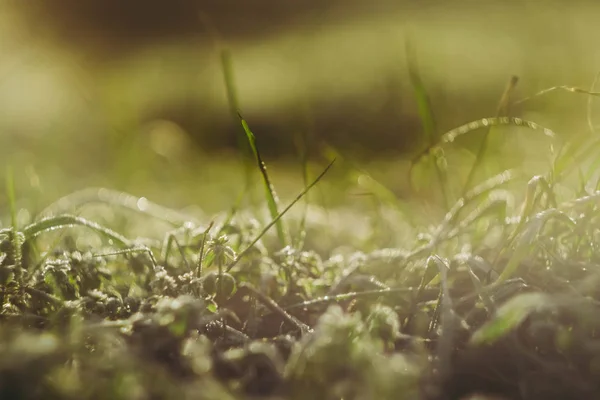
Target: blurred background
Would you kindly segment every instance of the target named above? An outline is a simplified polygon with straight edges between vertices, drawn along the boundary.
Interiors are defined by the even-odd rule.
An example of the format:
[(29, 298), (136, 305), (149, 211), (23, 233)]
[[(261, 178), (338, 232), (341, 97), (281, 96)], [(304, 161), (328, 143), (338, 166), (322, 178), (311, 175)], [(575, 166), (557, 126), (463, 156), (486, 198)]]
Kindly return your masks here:
[[(552, 86), (565, 85), (589, 88), (600, 65), (600, 50), (597, 43), (600, 2), (531, 1), (339, 0), (316, 1), (236, 0), (63, 0), (29, 1), (1, 0), (0, 17), (0, 166), (13, 165), (19, 193), (42, 205), (70, 191), (91, 186), (103, 186), (126, 191), (176, 208), (194, 204), (210, 213), (231, 206), (243, 188), (243, 168), (239, 158), (240, 124), (232, 115), (224, 79), (221, 56), (228, 53), (239, 107), (254, 132), (282, 197), (294, 196), (303, 186), (298, 142), (306, 143), (315, 176), (333, 149), (342, 156), (327, 182), (339, 189), (340, 202), (349, 196), (346, 188), (356, 183), (343, 171), (358, 164), (400, 196), (408, 196), (406, 173), (410, 160), (425, 144), (421, 120), (408, 73), (405, 47), (408, 42), (414, 50), (414, 61), (430, 98), (440, 133), (474, 120), (494, 116), (499, 100), (511, 76), (520, 77), (513, 95), (516, 100)], [(545, 125), (566, 138), (586, 131), (587, 96), (557, 91), (513, 107), (510, 113)], [(502, 127), (491, 149), (503, 167), (516, 166), (546, 150), (527, 138), (537, 135)], [(474, 158), (478, 135), (459, 144), (454, 158), (459, 164)], [(0, 207), (7, 203), (0, 194)]]

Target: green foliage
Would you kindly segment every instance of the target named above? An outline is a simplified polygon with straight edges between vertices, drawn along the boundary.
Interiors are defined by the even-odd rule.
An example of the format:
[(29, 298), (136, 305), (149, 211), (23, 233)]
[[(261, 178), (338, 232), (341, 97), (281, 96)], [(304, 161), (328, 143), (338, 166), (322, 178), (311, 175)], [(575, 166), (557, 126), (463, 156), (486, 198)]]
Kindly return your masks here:
[[(507, 116), (479, 119), (438, 136), (433, 134), (433, 117), (420, 76), (413, 70), (413, 81), (430, 141), (428, 151), (444, 149), (447, 171), (457, 167), (457, 173), (440, 175), (444, 184), (462, 190), (456, 198), (411, 201), (396, 198), (395, 192), (360, 168), (339, 172), (376, 197), (376, 209), (324, 209), (313, 202), (298, 215), (286, 214), (330, 171), (333, 161), (313, 181), (308, 181), (308, 162), (304, 159), (304, 189), (282, 210), (249, 126), (241, 121), (263, 177), (271, 220), (261, 225), (254, 210), (235, 207), (226, 215), (192, 216), (125, 193), (98, 188), (75, 192), (55, 202), (28, 223), (18, 221), (14, 177), (6, 175), (10, 225), (0, 231), (0, 398), (24, 398), (89, 399), (99, 398), (208, 399), (417, 399), (462, 398), (484, 388), (511, 398), (544, 399), (557, 392), (560, 398), (597, 398), (600, 388), (598, 333), (600, 329), (598, 250), (599, 215), (597, 182), (587, 182), (595, 164), (591, 163), (581, 182), (567, 174), (590, 156), (584, 141), (560, 147), (555, 133), (531, 121)], [(498, 125), (522, 127), (545, 133), (535, 141), (551, 164), (535, 177), (525, 165), (497, 171), (475, 181), (472, 163), (451, 164), (457, 136)], [(287, 229), (299, 218), (301, 240), (289, 241)], [(480, 148), (474, 166), (485, 164), (489, 155)], [(384, 236), (393, 246), (384, 249), (378, 241)], [(91, 207), (99, 203), (111, 212), (105, 213)], [(569, 162), (571, 154), (583, 157)]]

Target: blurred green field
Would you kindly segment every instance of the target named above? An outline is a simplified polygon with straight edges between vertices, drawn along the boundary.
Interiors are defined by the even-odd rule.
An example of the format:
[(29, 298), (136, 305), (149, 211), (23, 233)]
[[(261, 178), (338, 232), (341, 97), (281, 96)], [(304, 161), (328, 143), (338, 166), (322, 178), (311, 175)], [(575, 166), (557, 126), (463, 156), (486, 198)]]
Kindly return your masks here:
[[(512, 100), (530, 96), (542, 89), (563, 84), (588, 88), (594, 77), (600, 57), (595, 46), (595, 2), (575, 6), (557, 1), (546, 7), (524, 2), (485, 4), (462, 2), (451, 5), (428, 3), (416, 8), (407, 2), (397, 5), (382, 2), (372, 7), (334, 5), (321, 16), (306, 11), (287, 28), (240, 37), (230, 36), (226, 18), (218, 19), (224, 40), (217, 43), (209, 34), (159, 41), (112, 56), (93, 45), (86, 49), (79, 39), (86, 31), (61, 36), (44, 21), (24, 17), (24, 9), (3, 4), (0, 40), (4, 55), (0, 61), (0, 144), (3, 167), (11, 163), (19, 173), (19, 192), (52, 199), (84, 186), (107, 186), (146, 195), (172, 206), (198, 205), (210, 213), (231, 205), (243, 178), (235, 147), (241, 129), (229, 111), (219, 52), (225, 48), (230, 51), (239, 106), (256, 133), (263, 152), (274, 165), (270, 169), (283, 194), (293, 195), (302, 184), (295, 142), (299, 134), (307, 135), (312, 159), (323, 161), (323, 145), (327, 144), (383, 180), (398, 194), (407, 194), (407, 162), (426, 143), (408, 73), (404, 46), (408, 38), (416, 53), (416, 63), (430, 97), (440, 133), (477, 118), (492, 117), (508, 80), (513, 74), (520, 78)], [(572, 138), (587, 130), (585, 96), (558, 91), (514, 107), (510, 112), (554, 129), (561, 137)], [(489, 149), (503, 167), (517, 167), (539, 154), (537, 143), (505, 128), (495, 131)], [(469, 151), (458, 151), (455, 159), (470, 162), (481, 133), (459, 143)], [(356, 184), (336, 179), (341, 192), (333, 198), (348, 200), (345, 184)]]

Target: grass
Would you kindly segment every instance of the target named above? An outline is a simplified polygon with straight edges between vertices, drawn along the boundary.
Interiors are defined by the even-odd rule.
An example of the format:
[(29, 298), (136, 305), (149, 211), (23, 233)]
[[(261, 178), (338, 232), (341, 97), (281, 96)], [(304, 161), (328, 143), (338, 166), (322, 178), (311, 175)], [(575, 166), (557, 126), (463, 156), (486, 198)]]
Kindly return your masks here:
[[(261, 208), (233, 205), (231, 210), (208, 218), (158, 205), (144, 197), (101, 188), (78, 191), (57, 200), (22, 223), (18, 216), (19, 193), (11, 170), (6, 173), (9, 225), (0, 232), (0, 398), (131, 399), (457, 399), (477, 393), (514, 399), (593, 398), (600, 396), (599, 304), (598, 207), (600, 178), (594, 156), (595, 138), (572, 140), (532, 121), (501, 115), (508, 110), (508, 93), (503, 96), (496, 116), (477, 120), (438, 135), (424, 85), (414, 68), (411, 78), (427, 135), (427, 150), (416, 156), (408, 169), (412, 177), (427, 168), (420, 158), (433, 155), (435, 179), (444, 193), (430, 198), (424, 207), (415, 187), (414, 200), (395, 198), (392, 190), (342, 155), (340, 165), (331, 161), (313, 180), (306, 153), (300, 158), (304, 187), (282, 208), (249, 121), (239, 118), (263, 181), (267, 221)], [(505, 171), (487, 150), (489, 132), (470, 163), (461, 159), (460, 139), (493, 126), (509, 135), (542, 134), (530, 139), (540, 174), (532, 176), (530, 159)], [(312, 189), (324, 184), (330, 173), (351, 179), (368, 197), (366, 225), (359, 211), (342, 207), (324, 210), (315, 200), (295, 215), (291, 211)], [(595, 92), (564, 86), (560, 89), (595, 97)], [(233, 99), (232, 71), (228, 69), (225, 79)], [(241, 199), (253, 188), (245, 180)], [(491, 176), (478, 172), (495, 169)]]

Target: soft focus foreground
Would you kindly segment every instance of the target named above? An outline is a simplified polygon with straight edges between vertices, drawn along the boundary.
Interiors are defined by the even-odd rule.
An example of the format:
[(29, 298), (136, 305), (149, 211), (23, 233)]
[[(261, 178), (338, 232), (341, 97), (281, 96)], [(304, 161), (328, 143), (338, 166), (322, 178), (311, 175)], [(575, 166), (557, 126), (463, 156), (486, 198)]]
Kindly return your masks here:
[(0, 148), (5, 190), (0, 194), (1, 398), (132, 398), (449, 399), (480, 393), (527, 399), (597, 398), (599, 373), (597, 289), (598, 173), (594, 79), (600, 55), (595, 47), (597, 4), (503, 2), (497, 5), (378, 2), (371, 6), (346, 2), (285, 7), (265, 0), (252, 9), (241, 3), (215, 5), (180, 0), (170, 8), (153, 1), (121, 8), (113, 2), (57, 0), (39, 5), (5, 2), (0, 10)]

